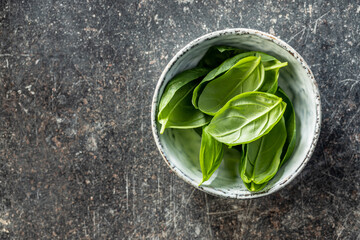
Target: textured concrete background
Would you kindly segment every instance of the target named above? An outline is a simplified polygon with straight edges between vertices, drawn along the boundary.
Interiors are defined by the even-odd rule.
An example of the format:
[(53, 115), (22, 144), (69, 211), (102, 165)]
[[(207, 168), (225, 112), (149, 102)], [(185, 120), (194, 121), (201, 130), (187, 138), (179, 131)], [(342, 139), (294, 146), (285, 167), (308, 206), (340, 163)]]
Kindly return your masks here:
[[(88, 1), (70, 0), (54, 1), (44, 0), (30, 1), (2, 0), (0, 6), (0, 202), (0, 239), (7, 239), (360, 239), (360, 100), (360, 67), (360, 5), (360, 1), (266, 1), (259, 3), (249, 0), (238, 1), (154, 0)], [(319, 84), (322, 98), (323, 119), (321, 136), (314, 155), (300, 176), (278, 193), (259, 199), (247, 201), (221, 199), (203, 193), (185, 183), (169, 170), (155, 146), (150, 127), (150, 103), (158, 77), (171, 57), (190, 40), (212, 31), (233, 27), (253, 28), (274, 34), (292, 45), (308, 62)]]

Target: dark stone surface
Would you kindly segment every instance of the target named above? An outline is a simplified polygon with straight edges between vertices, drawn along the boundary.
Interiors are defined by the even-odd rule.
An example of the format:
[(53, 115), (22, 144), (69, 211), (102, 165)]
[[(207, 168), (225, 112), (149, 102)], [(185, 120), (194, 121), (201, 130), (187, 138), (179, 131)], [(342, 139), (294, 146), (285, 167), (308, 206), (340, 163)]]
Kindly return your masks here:
[[(167, 1), (134, 0), (60, 1), (38, 0), (29, 1), (2, 0), (0, 7), (0, 87), (0, 239), (255, 239), (360, 239), (360, 113), (359, 102), (360, 87), (359, 68), (360, 52), (359, 37), (360, 10), (359, 1), (266, 1), (260, 4), (250, 0), (204, 1), (187, 0)], [(171, 173), (156, 148), (150, 128), (150, 103), (157, 80), (162, 70), (173, 55), (189, 41), (206, 33), (230, 27), (248, 27), (272, 33), (291, 44), (308, 62), (318, 82), (322, 97), (323, 122), (321, 136), (314, 155), (302, 173), (287, 187), (273, 195), (250, 201), (230, 200), (213, 197), (193, 188)]]

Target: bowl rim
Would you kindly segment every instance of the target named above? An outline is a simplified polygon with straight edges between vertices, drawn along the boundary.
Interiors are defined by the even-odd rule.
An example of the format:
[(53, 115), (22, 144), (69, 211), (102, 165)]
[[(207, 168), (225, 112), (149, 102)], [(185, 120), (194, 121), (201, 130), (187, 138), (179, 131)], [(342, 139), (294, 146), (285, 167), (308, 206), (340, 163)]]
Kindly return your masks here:
[[(168, 63), (164, 69), (157, 83), (152, 100), (151, 113), (151, 125), (153, 134), (157, 147), (161, 154), (164, 160), (173, 172), (174, 172), (183, 180), (194, 187), (209, 194), (226, 198), (245, 199), (251, 199), (266, 196), (278, 191), (291, 182), (303, 169), (310, 159), (315, 149), (315, 147), (319, 138), (321, 126), (321, 104), (320, 95), (317, 83), (309, 66), (298, 52), (285, 42), (278, 38), (270, 34), (257, 30), (245, 28), (231, 28), (229, 29), (219, 30), (201, 36), (190, 42), (184, 47), (176, 53), (176, 54)], [(301, 64), (312, 84), (315, 97), (316, 113), (316, 119), (314, 131), (314, 135), (310, 147), (307, 151), (306, 156), (298, 168), (288, 177), (282, 180), (275, 186), (273, 186), (268, 189), (257, 192), (251, 192), (244, 194), (229, 193), (217, 188), (214, 188), (199, 186), (189, 177), (168, 160), (158, 134), (156, 120), (157, 104), (160, 89), (164, 83), (165, 77), (168, 72), (177, 60), (183, 55), (194, 47), (208, 40), (216, 38), (222, 35), (253, 35), (273, 42), (288, 52)]]

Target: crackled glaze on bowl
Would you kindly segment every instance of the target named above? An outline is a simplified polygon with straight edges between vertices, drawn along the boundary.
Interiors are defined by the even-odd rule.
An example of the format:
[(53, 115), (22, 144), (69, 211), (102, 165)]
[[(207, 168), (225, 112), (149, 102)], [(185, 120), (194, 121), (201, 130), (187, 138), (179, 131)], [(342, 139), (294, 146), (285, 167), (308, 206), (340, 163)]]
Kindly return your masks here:
[[(210, 194), (225, 197), (243, 199), (254, 198), (270, 194), (282, 188), (297, 176), (309, 160), (313, 152), (319, 136), (321, 118), (320, 97), (317, 85), (311, 70), (300, 55), (289, 45), (277, 38), (266, 33), (249, 29), (227, 29), (205, 35), (191, 42), (178, 52), (165, 68), (157, 84), (153, 98), (151, 119), (153, 133), (157, 146), (166, 162), (172, 170), (184, 180), (195, 187)], [(203, 179), (198, 160), (200, 145), (200, 137), (191, 129), (187, 130), (167, 129), (162, 136), (159, 132), (159, 125), (156, 120), (157, 108), (160, 98), (168, 81), (178, 73), (195, 66), (209, 48), (214, 45), (224, 45), (236, 47), (240, 49), (262, 51), (290, 64), (280, 71), (279, 84), (291, 99), (296, 113), (297, 127), (297, 143), (293, 155), (281, 168), (276, 175), (263, 190), (253, 193), (248, 191), (244, 185), (238, 173), (238, 153), (232, 150), (228, 150), (221, 165), (211, 178), (201, 186), (196, 185)]]

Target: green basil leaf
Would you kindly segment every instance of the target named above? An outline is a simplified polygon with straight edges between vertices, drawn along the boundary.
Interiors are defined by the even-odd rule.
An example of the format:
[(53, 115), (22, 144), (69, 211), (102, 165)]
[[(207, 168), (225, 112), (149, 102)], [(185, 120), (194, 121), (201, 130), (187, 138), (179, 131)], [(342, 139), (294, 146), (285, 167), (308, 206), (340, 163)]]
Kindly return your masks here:
[[(254, 192), (262, 190), (267, 184), (269, 182), (266, 182), (262, 184), (256, 184), (253, 182), (247, 183), (243, 181), (244, 184), (249, 191), (253, 191)], [(246, 148), (247, 144), (243, 144), (245, 145), (239, 145), (234, 147), (237, 149), (241, 148), (241, 152), (240, 165), (240, 174), (241, 176), (241, 171), (243, 163), (244, 159), (245, 161), (246, 152)]]
[(209, 123), (211, 119), (211, 116), (206, 115), (199, 110), (194, 108), (191, 102), (192, 96), (192, 92), (197, 84), (192, 82), (185, 86), (187, 87), (188, 85), (192, 86), (181, 101), (179, 101), (177, 105), (172, 109), (171, 114), (168, 115), (166, 119), (166, 123), (164, 128), (178, 128), (182, 129), (195, 128), (203, 126)]
[(200, 159), (200, 166), (202, 171), (203, 177), (202, 181), (200, 182), (199, 186), (204, 182), (208, 180), (219, 166), (220, 166), (223, 156), (224, 152), (224, 148), (222, 143), (219, 142), (215, 139), (209, 134), (207, 133), (206, 128), (208, 127), (204, 127), (203, 130), (201, 144), (199, 159)]
[(264, 83), (259, 90), (259, 91), (264, 92), (275, 94), (275, 93), (277, 89), (278, 85), (279, 69), (273, 69), (271, 70), (265, 71)]
[(270, 88), (270, 89), (267, 90), (268, 93), (275, 94), (278, 88), (278, 81), (274, 82), (273, 84)]
[(282, 99), (272, 94), (260, 92), (248, 92), (236, 96), (226, 103), (223, 108), (218, 111), (211, 121), (207, 128), (207, 132), (220, 142), (224, 143), (230, 146), (233, 146), (248, 143), (258, 139), (269, 132), (281, 119), (286, 107), (286, 103), (282, 101)]
[(162, 96), (159, 104), (158, 117), (158, 121), (162, 126), (160, 132), (162, 134), (166, 128), (190, 128), (202, 126), (209, 122), (210, 118), (198, 110), (193, 107), (191, 102), (193, 89), (195, 88), (198, 83), (198, 79), (206, 74), (210, 70), (202, 68), (195, 68), (183, 72), (177, 75), (170, 81), (166, 87)]
[(282, 98), (284, 102), (288, 103), (287, 104), (287, 107), (284, 113), (285, 122), (287, 134), (287, 138), (284, 147), (281, 157), (281, 161), (280, 166), (288, 160), (291, 156), (294, 150), (296, 143), (296, 122), (295, 111), (291, 102), (291, 101), (284, 91), (283, 91), (280, 87), (276, 93), (277, 96)]
[(287, 66), (287, 62), (282, 63), (276, 59), (264, 63), (265, 76), (264, 83), (259, 90), (259, 91), (272, 93), (273, 95), (277, 91), (278, 85), (279, 71), (281, 67)]
[(205, 54), (203, 58), (199, 61), (198, 66), (199, 67), (212, 68), (210, 69), (215, 68), (219, 66), (222, 62), (229, 58), (242, 52), (244, 52), (241, 50), (233, 47), (225, 46), (211, 46)]
[[(277, 59), (271, 56), (261, 52), (250, 51), (252, 52), (245, 52), (237, 55), (231, 58), (227, 59), (220, 65), (209, 72), (195, 89), (193, 93), (193, 97), (192, 102), (194, 106), (194, 107), (198, 109), (198, 99), (203, 90), (208, 82), (214, 80), (214, 79), (230, 69), (233, 66), (240, 60), (246, 57), (251, 56), (259, 56), (261, 57), (261, 61), (264, 65), (268, 66), (272, 66)], [(277, 88), (277, 82), (275, 91), (270, 93), (275, 93), (275, 92)]]
[(271, 62), (276, 61), (278, 60), (276, 58), (272, 56), (262, 52), (257, 51), (252, 53), (255, 53), (255, 55), (253, 55), (259, 57), (260, 55), (263, 64), (265, 65), (263, 66), (268, 65), (272, 63), (267, 64), (267, 62)]
[(214, 80), (214, 79), (230, 69), (232, 67), (240, 60), (246, 57), (255, 55), (255, 52), (245, 52), (247, 53), (242, 53), (235, 56), (226, 60), (220, 65), (209, 72), (203, 79), (198, 86), (194, 89), (193, 94), (192, 102), (194, 106), (194, 107), (198, 109), (198, 99), (203, 90), (208, 82)]
[[(225, 177), (229, 179), (233, 179), (235, 181), (237, 180), (239, 175), (238, 166), (240, 162), (239, 163), (239, 158), (241, 158), (242, 154), (241, 148), (228, 148), (224, 145), (224, 154), (222, 162), (222, 173)], [(222, 175), (217, 175), (220, 176)]]
[(259, 139), (253, 142), (247, 144), (246, 149), (246, 154), (245, 158), (242, 162), (241, 177), (244, 183), (249, 183), (253, 182), (256, 184), (262, 184), (268, 182), (275, 175), (278, 170), (280, 163), (280, 158), (282, 151), (284, 145), (287, 137), (285, 123), (283, 116), (280, 121), (276, 124), (270, 132)]
[(201, 111), (209, 115), (214, 115), (218, 111), (231, 99), (237, 95), (242, 93), (251, 91), (255, 91), (261, 87), (263, 83), (264, 79), (264, 67), (260, 61), (260, 57), (248, 56), (250, 57), (243, 58), (225, 73), (219, 77), (215, 79), (206, 85), (199, 98), (198, 106)]

